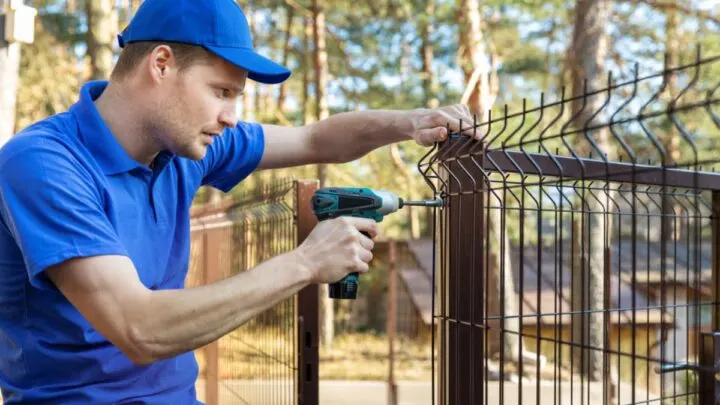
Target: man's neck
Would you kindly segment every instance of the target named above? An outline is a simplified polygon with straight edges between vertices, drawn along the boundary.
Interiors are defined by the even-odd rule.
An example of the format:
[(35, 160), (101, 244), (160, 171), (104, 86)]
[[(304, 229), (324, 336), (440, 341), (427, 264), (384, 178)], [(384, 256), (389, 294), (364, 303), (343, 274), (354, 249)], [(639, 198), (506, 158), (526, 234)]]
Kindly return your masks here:
[(94, 103), (100, 115), (118, 142), (128, 154), (132, 158), (141, 164), (149, 166), (161, 149), (153, 135), (143, 129), (148, 127), (143, 124), (144, 118), (141, 107), (137, 105), (138, 97), (134, 97), (130, 88), (122, 84), (110, 82), (103, 92)]

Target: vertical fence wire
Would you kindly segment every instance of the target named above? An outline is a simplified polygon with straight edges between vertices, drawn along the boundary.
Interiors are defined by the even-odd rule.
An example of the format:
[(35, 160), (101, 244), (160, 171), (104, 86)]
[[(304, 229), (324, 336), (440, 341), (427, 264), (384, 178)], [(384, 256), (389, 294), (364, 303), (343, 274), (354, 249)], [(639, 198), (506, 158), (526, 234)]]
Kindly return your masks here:
[[(223, 279), (248, 270), (269, 259), (294, 249), (297, 244), (296, 208), (293, 198), (294, 181), (283, 180), (274, 183), (263, 185), (235, 199), (221, 207), (201, 213), (194, 218), (191, 245), (192, 252), (187, 286), (193, 286), (214, 280), (203, 279), (202, 274), (212, 274), (212, 279)], [(216, 370), (205, 369), (204, 376), (206, 384), (217, 384), (217, 388), (209, 387), (213, 398), (207, 402), (227, 404), (296, 404), (298, 391), (296, 384), (298, 380), (296, 322), (299, 315), (295, 297), (291, 297), (265, 311), (211, 345), (218, 345)], [(200, 364), (208, 364), (207, 354), (199, 351)], [(210, 270), (200, 258), (210, 254)]]

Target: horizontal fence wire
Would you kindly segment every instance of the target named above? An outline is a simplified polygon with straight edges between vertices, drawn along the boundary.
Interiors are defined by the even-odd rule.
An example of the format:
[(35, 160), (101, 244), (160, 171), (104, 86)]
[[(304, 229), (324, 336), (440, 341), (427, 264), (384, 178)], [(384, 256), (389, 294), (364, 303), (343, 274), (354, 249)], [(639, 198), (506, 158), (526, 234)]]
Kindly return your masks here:
[(433, 147), (417, 166), (428, 184), (445, 205), (435, 214), (434, 322), (433, 350), (437, 352), (437, 364), (433, 364), (433, 404), (692, 404), (715, 403), (715, 391), (699, 389), (704, 378), (714, 378), (715, 371), (701, 355), (703, 336), (713, 331), (717, 273), (713, 237), (717, 237), (720, 178), (712, 166), (720, 162), (717, 154), (720, 132), (720, 57), (703, 57), (699, 50), (691, 62), (661, 71), (642, 75), (638, 66), (626, 75), (608, 74), (604, 88), (588, 88), (571, 97), (561, 90), (557, 101), (548, 102), (542, 93), (534, 105), (525, 98), (520, 112), (487, 113), (486, 121), (460, 124), (461, 131)]
[[(282, 180), (251, 190), (216, 209), (200, 209), (197, 217), (193, 220), (191, 269), (189, 279), (208, 281), (223, 279), (250, 269), (271, 258), (294, 249), (297, 241), (296, 219), (293, 195), (294, 181)], [(216, 376), (205, 376), (205, 381), (214, 381), (218, 386), (218, 404), (295, 404), (297, 400), (297, 310), (297, 305), (294, 297), (283, 301), (253, 318), (238, 328), (218, 340)]]

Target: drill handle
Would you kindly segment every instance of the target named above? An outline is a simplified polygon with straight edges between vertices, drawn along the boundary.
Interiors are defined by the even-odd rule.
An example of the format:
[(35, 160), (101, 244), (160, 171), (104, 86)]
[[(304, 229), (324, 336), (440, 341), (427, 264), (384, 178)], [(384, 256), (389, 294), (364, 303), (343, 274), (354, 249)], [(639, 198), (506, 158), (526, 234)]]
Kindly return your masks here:
[[(329, 284), (329, 297), (332, 299), (356, 299), (357, 295), (359, 280), (359, 275), (357, 272), (353, 272), (344, 277), (343, 279), (335, 283)], [(361, 231), (362, 234), (371, 239), (370, 234), (364, 231)]]

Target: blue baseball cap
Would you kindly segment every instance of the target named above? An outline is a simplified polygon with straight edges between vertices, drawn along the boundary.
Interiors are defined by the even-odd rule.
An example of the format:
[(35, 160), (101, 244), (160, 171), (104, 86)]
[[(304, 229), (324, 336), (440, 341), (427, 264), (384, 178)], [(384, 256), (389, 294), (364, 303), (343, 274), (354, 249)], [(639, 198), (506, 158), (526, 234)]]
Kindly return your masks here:
[(257, 82), (269, 84), (281, 83), (289, 77), (291, 73), (287, 68), (255, 52), (253, 46), (250, 30), (247, 20), (240, 6), (232, 0), (144, 0), (124, 31), (118, 37), (121, 49), (125, 44), (141, 41), (153, 41), (176, 42), (201, 46), (225, 60), (249, 72), (248, 77)]

